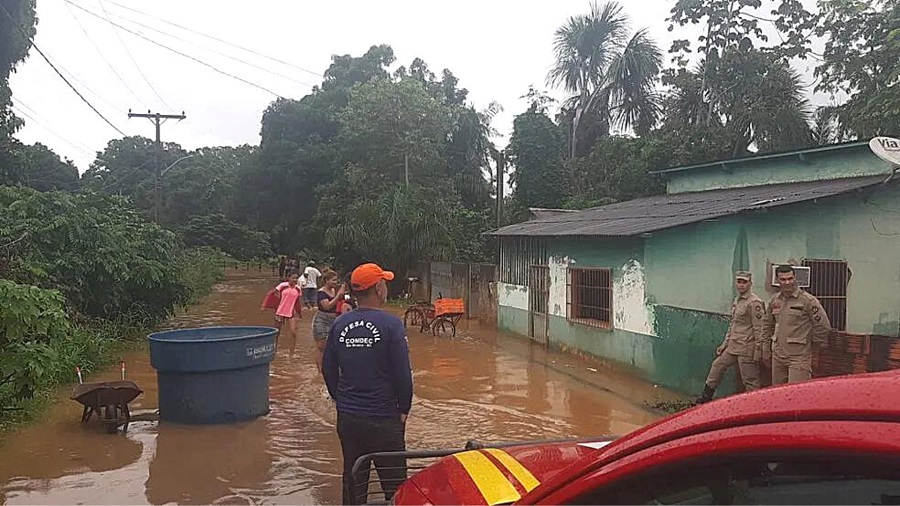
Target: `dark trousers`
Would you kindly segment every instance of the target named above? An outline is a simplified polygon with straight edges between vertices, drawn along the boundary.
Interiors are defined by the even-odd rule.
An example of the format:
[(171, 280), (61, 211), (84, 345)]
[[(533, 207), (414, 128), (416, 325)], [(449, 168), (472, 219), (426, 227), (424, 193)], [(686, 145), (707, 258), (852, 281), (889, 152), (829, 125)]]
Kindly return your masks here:
[[(367, 500), (370, 463), (365, 463), (351, 481), (352, 469), (358, 457), (369, 453), (393, 451), (405, 451), (405, 428), (398, 416), (394, 418), (375, 417), (337, 412), (337, 432), (341, 443), (343, 459), (343, 472), (342, 481), (343, 489), (342, 504), (365, 504)], [(405, 457), (374, 458), (375, 467), (387, 502), (391, 499), (399, 486), (407, 478), (406, 461)]]

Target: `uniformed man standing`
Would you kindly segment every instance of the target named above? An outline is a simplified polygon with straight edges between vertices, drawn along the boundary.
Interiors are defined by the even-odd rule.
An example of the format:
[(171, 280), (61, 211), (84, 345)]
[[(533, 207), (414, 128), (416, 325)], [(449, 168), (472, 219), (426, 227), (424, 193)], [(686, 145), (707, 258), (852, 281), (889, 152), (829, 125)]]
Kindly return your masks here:
[(797, 286), (794, 270), (790, 265), (781, 265), (776, 268), (776, 275), (780, 288), (780, 293), (773, 297), (766, 313), (764, 333), (767, 345), (764, 351), (764, 360), (769, 359), (770, 352), (768, 346), (771, 346), (772, 374), (772, 385), (805, 381), (811, 379), (812, 343), (823, 343), (832, 332), (828, 316), (817, 298)]
[(763, 339), (763, 325), (765, 310), (763, 301), (751, 291), (752, 285), (752, 276), (750, 272), (740, 271), (735, 274), (735, 285), (738, 295), (732, 305), (731, 322), (723, 343), (716, 349), (717, 357), (712, 364), (703, 392), (697, 402), (703, 403), (711, 400), (717, 387), (728, 369), (737, 365), (746, 391), (760, 389), (759, 374), (759, 363), (762, 357)]

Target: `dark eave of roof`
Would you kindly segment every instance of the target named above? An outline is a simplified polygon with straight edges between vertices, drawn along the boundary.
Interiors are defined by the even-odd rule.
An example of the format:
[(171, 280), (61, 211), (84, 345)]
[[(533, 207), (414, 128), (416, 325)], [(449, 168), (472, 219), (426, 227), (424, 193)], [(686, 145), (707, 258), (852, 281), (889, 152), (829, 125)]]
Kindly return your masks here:
[(825, 198), (880, 184), (886, 181), (886, 175), (873, 176), (712, 190), (707, 191), (654, 196), (589, 209), (573, 213), (568, 213), (506, 226), (485, 234), (496, 236), (599, 236), (618, 237), (631, 236), (751, 211), (759, 210)]

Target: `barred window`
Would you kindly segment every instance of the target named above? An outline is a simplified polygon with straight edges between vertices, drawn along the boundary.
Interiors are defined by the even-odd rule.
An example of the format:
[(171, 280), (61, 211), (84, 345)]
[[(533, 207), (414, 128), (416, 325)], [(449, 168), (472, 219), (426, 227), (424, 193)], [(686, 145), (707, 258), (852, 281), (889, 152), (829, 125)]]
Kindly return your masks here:
[(847, 262), (838, 260), (804, 260), (802, 265), (810, 268), (810, 284), (807, 291), (819, 299), (832, 325), (835, 330), (846, 330), (847, 318), (847, 288), (850, 277), (850, 272)]
[(567, 272), (567, 286), (568, 290), (567, 305), (567, 320), (598, 327), (611, 328), (612, 318), (612, 281), (610, 269), (594, 269), (570, 268)]

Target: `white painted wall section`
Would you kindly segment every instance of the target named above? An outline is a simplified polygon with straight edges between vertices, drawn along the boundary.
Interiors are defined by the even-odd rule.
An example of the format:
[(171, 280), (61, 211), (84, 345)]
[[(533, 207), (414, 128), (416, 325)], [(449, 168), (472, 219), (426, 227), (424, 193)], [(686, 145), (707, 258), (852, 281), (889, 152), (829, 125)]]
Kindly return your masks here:
[(567, 278), (567, 270), (569, 266), (575, 264), (575, 260), (568, 257), (550, 257), (548, 260), (550, 283), (549, 288), (549, 311), (551, 315), (563, 318), (567, 318), (567, 299), (568, 295)]
[(528, 287), (499, 282), (497, 283), (498, 291), (498, 303), (500, 306), (509, 307), (525, 311), (529, 311), (529, 304)]
[(622, 266), (619, 276), (614, 276), (613, 283), (613, 294), (614, 328), (625, 330), (631, 332), (647, 335), (652, 335), (652, 310), (646, 302), (645, 291), (646, 285), (644, 267), (636, 260), (632, 260)]

